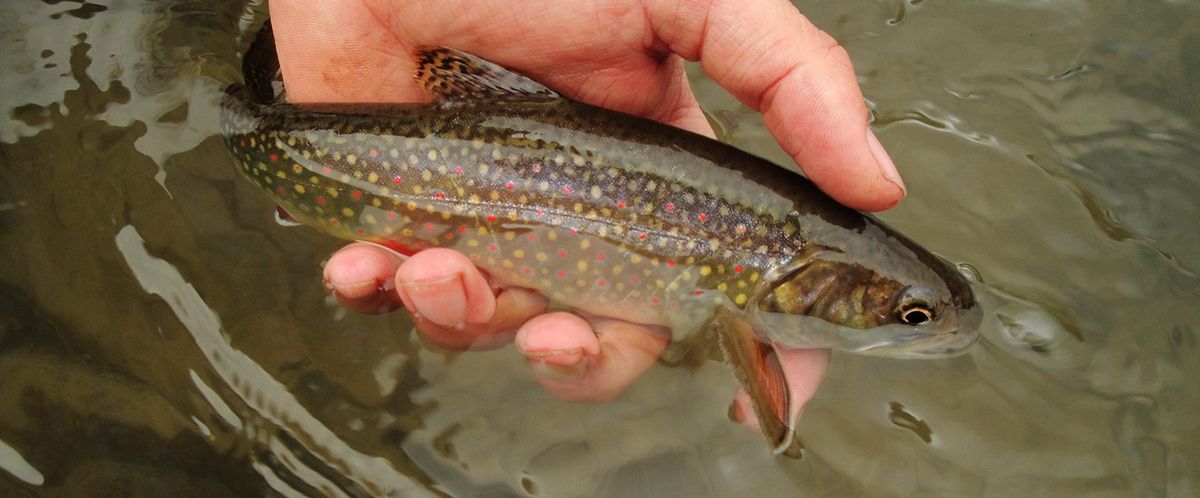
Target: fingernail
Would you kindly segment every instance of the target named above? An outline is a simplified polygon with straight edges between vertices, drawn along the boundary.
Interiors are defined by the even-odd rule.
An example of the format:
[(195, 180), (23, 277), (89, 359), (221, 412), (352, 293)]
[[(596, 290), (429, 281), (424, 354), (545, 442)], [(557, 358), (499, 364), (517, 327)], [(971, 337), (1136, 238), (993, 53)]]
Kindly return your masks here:
[(459, 328), (464, 321), (466, 314), (467, 302), (461, 279), (457, 274), (449, 277), (435, 280), (430, 280), (400, 283), (399, 290), (405, 307), (427, 320), (441, 326)]
[(537, 376), (545, 379), (559, 381), (573, 381), (581, 378), (586, 371), (590, 362), (589, 358), (585, 356), (582, 350), (569, 350), (535, 354), (527, 359), (531, 368)]
[(882, 175), (890, 182), (896, 185), (902, 192), (906, 193), (906, 188), (902, 180), (894, 163), (872, 130), (868, 128), (867, 133), (867, 140), (872, 154)]

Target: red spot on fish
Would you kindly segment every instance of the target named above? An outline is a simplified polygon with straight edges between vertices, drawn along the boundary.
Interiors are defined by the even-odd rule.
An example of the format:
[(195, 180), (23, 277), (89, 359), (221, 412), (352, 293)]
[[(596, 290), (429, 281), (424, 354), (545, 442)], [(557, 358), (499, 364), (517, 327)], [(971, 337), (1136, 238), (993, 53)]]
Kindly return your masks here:
[(668, 259), (667, 261), (667, 265), (670, 267), (674, 267), (676, 265), (676, 261), (673, 259)]
[(356, 233), (361, 236), (366, 234), (366, 230), (362, 227), (357, 227), (355, 230)]
[(456, 166), (454, 170), (456, 176), (461, 176), (464, 174), (464, 169), (460, 166)]
[(431, 223), (427, 223), (424, 225), (424, 229), (428, 231), (434, 230), (433, 229), (433, 224)]
[(530, 267), (526, 266), (525, 266), (521, 268), (521, 272), (524, 274), (530, 274), (532, 273), (532, 269)]
[(368, 155), (372, 158), (377, 158), (380, 154), (378, 150), (376, 149), (370, 149), (368, 153)]
[(363, 194), (362, 191), (358, 190), (353, 190), (355, 191), (352, 191), (351, 195), (354, 200), (361, 200)]
[(334, 218), (330, 218), (329, 221), (330, 224), (334, 226), (340, 225), (340, 221), (338, 219)]
[(535, 210), (535, 214), (540, 217), (544, 215), (544, 210), (541, 208), (536, 208)]
[(697, 216), (698, 221), (703, 222), (707, 221), (707, 215), (704, 213), (699, 213)]
[(570, 194), (574, 191), (573, 190), (571, 186), (567, 185), (562, 187), (562, 192), (565, 194)]
[(626, 207), (626, 204), (624, 200), (617, 200), (616, 205), (618, 208), (623, 209)]
[(245, 147), (246, 145), (246, 141), (243, 139), (242, 139), (238, 141), (240, 147)]
[(490, 245), (489, 244), (488, 250), (494, 252), (498, 250), (498, 246), (494, 244)]
[(597, 281), (597, 286), (600, 287), (605, 287), (606, 285), (606, 281), (602, 279)]
[(461, 233), (467, 233), (468, 231), (468, 227), (464, 225), (460, 225), (458, 228), (458, 232)]
[(647, 234), (643, 232), (640, 232), (638, 235), (639, 240), (644, 240), (647, 238)]
[(392, 179), (392, 184), (397, 186), (402, 184), (404, 182), (403, 181), (402, 177), (398, 176), (394, 176)]
[(542, 167), (543, 166), (539, 163), (533, 163), (532, 168), (535, 173), (540, 172)]
[(566, 272), (561, 270), (556, 273), (556, 277), (561, 280), (561, 279), (565, 279), (566, 275)]
[(569, 228), (568, 230), (570, 235), (575, 235), (578, 233), (577, 229), (573, 228)]
[(535, 241), (537, 240), (537, 236), (535, 233), (531, 233), (526, 237), (531, 241)]
[(278, 155), (278, 154), (273, 153), (269, 155), (269, 160), (273, 162), (277, 162), (279, 158)]
[(286, 194), (286, 189), (283, 187), (279, 187), (277, 190), (278, 194), (281, 196), (285, 196)]
[(565, 250), (559, 250), (558, 254), (560, 258), (561, 257), (566, 257), (567, 255), (567, 251)]
[(744, 266), (739, 264), (740, 265), (736, 265), (734, 268), (735, 273), (740, 273), (744, 271)]
[(453, 232), (446, 232), (444, 236), (445, 240), (449, 240), (453, 239)]
[(636, 275), (631, 275), (629, 279), (630, 283), (635, 285), (639, 283), (640, 281), (640, 277)]
[(326, 200), (324, 196), (322, 195), (318, 195), (315, 199), (316, 204), (320, 206), (324, 206), (326, 204)]
[(435, 198), (439, 200), (444, 200), (446, 196), (445, 195), (445, 194), (441, 192), (437, 192), (435, 195)]
[(693, 293), (694, 296), (701, 296), (703, 293), (703, 291), (698, 289), (699, 290), (695, 290)]
[(672, 203), (666, 203), (664, 207), (664, 209), (668, 212), (674, 212), (675, 210), (675, 205)]
[(602, 252), (600, 253), (598, 253), (596, 259), (599, 261), (605, 261), (606, 257), (606, 255)]
[(655, 296), (650, 297), (650, 299), (651, 305), (659, 305), (661, 302), (659, 298)]
[(332, 173), (332, 168), (327, 166), (323, 167), (322, 168), (322, 173), (326, 175), (328, 175)]
[(511, 190), (515, 189), (515, 183), (511, 181), (510, 181), (506, 183), (506, 189)]
[(385, 217), (389, 220), (393, 220), (395, 219), (397, 215), (395, 212), (391, 211), (387, 211), (385, 215)]
[(486, 218), (488, 222), (492, 222), (496, 221), (496, 216), (493, 214), (488, 214)]

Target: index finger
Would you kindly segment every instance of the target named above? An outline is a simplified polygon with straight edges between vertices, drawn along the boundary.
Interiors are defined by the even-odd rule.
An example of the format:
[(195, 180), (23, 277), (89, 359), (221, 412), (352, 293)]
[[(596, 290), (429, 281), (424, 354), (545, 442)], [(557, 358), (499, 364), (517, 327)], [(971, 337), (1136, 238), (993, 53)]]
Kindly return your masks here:
[(763, 114), (766, 125), (782, 146), (818, 186), (840, 202), (854, 208), (873, 211), (887, 209), (901, 200), (906, 193), (893, 163), (868, 127), (866, 107), (847, 52), (831, 37), (814, 26), (794, 6), (783, 0), (761, 0), (750, 3), (738, 0), (645, 0), (649, 21), (658, 41), (668, 46), (670, 51), (692, 60), (699, 60), (706, 73), (741, 101)]

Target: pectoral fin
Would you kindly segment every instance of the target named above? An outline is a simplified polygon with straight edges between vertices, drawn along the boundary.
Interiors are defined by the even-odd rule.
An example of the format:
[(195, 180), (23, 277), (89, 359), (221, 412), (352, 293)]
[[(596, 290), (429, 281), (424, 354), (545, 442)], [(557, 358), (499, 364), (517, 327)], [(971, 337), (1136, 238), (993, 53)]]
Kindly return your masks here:
[(779, 357), (773, 345), (759, 340), (751, 325), (726, 308), (719, 308), (710, 321), (710, 331), (715, 335), (727, 362), (733, 369), (737, 378), (749, 396), (763, 435), (772, 446), (775, 454), (798, 455), (799, 443), (793, 429), (799, 409), (793, 406), (787, 381), (779, 361)]
[(471, 54), (446, 47), (422, 47), (417, 50), (418, 66), (415, 77), (421, 87), (445, 102), (469, 99), (509, 99), (551, 101), (560, 98), (557, 93), (529, 78)]

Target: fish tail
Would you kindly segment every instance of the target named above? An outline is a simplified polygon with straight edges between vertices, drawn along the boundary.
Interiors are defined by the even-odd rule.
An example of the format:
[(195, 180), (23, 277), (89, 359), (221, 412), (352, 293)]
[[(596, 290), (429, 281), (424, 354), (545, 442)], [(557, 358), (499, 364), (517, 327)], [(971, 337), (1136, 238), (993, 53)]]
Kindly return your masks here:
[(221, 107), (226, 134), (249, 132), (256, 127), (262, 106), (283, 100), (283, 85), (270, 20), (267, 20), (257, 32), (254, 39), (242, 58), (242, 82), (227, 86)]
[(282, 81), (271, 22), (267, 20), (256, 35), (254, 40), (242, 59), (242, 69), (244, 84), (252, 101), (259, 103), (268, 103), (276, 101), (282, 98), (281, 92), (276, 92), (276, 84), (282, 89)]

